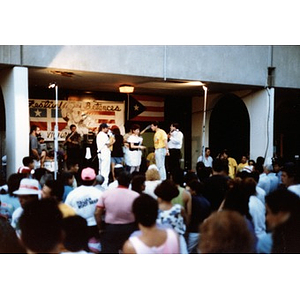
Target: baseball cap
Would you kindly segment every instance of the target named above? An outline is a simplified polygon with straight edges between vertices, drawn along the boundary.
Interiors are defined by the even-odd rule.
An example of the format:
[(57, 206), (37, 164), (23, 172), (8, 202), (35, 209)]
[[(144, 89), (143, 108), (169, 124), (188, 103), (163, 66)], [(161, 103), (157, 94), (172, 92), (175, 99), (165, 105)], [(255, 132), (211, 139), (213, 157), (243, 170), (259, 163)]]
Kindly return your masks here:
[(82, 180), (86, 180), (86, 181), (90, 180), (94, 180), (96, 177), (96, 175), (95, 170), (89, 167), (88, 168), (84, 168), (82, 171), (81, 176)]
[(38, 195), (42, 192), (41, 191), (39, 188), (39, 184), (38, 180), (34, 179), (25, 178), (21, 180), (19, 187), (19, 189), (13, 192), (16, 195)]
[(109, 128), (108, 124), (106, 123), (101, 123), (100, 126), (100, 128)]

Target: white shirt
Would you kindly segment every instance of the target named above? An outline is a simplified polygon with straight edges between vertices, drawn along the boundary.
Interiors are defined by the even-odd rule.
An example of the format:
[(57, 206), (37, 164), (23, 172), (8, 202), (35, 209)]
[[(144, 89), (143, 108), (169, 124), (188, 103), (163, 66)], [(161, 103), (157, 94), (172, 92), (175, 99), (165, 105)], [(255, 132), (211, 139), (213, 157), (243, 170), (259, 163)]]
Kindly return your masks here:
[(204, 160), (205, 161), (203, 161), (203, 156), (200, 156), (197, 161), (198, 162), (203, 162), (205, 167), (210, 167), (212, 168), (213, 159), (210, 155), (207, 159), (205, 156)]
[(110, 151), (108, 147), (107, 148), (107, 144), (109, 144), (109, 136), (105, 133), (102, 131), (100, 132), (99, 132), (96, 138), (97, 148), (98, 152), (104, 153), (109, 152), (110, 154)]
[(256, 196), (261, 200), (264, 205), (265, 205), (265, 198), (266, 194), (265, 190), (260, 187), (259, 188), (256, 184)]
[(258, 186), (265, 190), (267, 196), (270, 192), (271, 185), (271, 181), (270, 179), (267, 175), (266, 173), (262, 173), (261, 175), (260, 173), (259, 180), (257, 186)]
[(300, 197), (300, 184), (294, 184), (296, 185), (292, 185), (287, 188), (287, 190), (288, 190), (294, 193), (299, 197)]
[(182, 148), (183, 138), (183, 133), (177, 129), (171, 133), (171, 135), (168, 144), (168, 148), (171, 149), (180, 149)]
[(143, 191), (144, 193), (149, 195), (153, 197), (155, 199), (157, 199), (157, 197), (154, 192), (155, 188), (162, 182), (161, 180), (147, 181), (146, 179), (145, 184), (145, 190)]
[(265, 206), (259, 198), (253, 195), (249, 197), (249, 212), (252, 217), (252, 219), (254, 226), (255, 233), (257, 237), (264, 235), (266, 232), (266, 227), (265, 214), (266, 216)]
[(98, 200), (103, 192), (93, 186), (87, 186), (81, 185), (69, 193), (66, 199), (65, 204), (71, 206), (75, 210), (76, 214), (86, 219), (88, 226), (95, 226), (96, 222), (94, 214)]
[(272, 192), (276, 190), (278, 188), (279, 184), (279, 180), (275, 173), (272, 172), (267, 175), (270, 179), (270, 192)]

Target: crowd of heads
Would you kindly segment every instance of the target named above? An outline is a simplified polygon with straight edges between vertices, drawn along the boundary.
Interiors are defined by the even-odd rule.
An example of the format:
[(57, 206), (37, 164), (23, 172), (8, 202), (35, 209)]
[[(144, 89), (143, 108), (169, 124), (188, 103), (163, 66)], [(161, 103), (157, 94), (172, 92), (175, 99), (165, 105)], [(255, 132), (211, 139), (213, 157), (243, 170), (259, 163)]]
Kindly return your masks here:
[[(243, 167), (235, 174), (234, 178), (229, 177), (228, 151), (223, 150), (219, 156), (213, 159), (211, 167), (206, 167), (203, 161), (198, 162), (195, 171), (191, 170), (186, 172), (180, 170), (170, 175), (168, 179), (161, 181), (158, 169), (152, 165), (144, 172), (127, 173), (123, 165), (115, 165), (114, 176), (119, 186), (136, 191), (139, 195), (132, 204), (132, 211), (136, 223), (146, 228), (151, 228), (157, 225), (158, 214), (161, 203), (171, 204), (173, 199), (180, 195), (180, 188), (184, 188), (190, 194), (193, 210), (196, 202), (202, 197), (211, 202), (209, 198), (208, 187), (213, 177), (226, 179), (226, 187), (223, 186), (221, 204), (200, 221), (198, 227), (198, 233), (197, 253), (257, 253), (260, 237), (255, 234), (254, 217), (249, 207), (251, 197), (258, 197), (258, 191), (262, 175), (276, 174), (278, 178), (278, 184), (275, 190), (265, 192), (264, 198), (266, 234), (271, 235), (271, 241), (269, 253), (300, 253), (300, 198), (290, 187), (297, 187), (300, 183), (299, 163), (295, 162), (288, 162), (284, 164), (279, 159), (274, 159), (267, 165), (263, 157), (258, 157), (255, 162), (242, 155), (240, 163)], [(73, 190), (76, 177), (80, 179), (76, 185), (81, 186), (101, 186), (104, 180), (103, 176), (97, 174), (93, 168), (87, 167), (80, 170), (80, 174), (75, 177), (79, 170), (78, 165), (58, 174), (58, 179), (53, 180), (53, 173), (44, 168), (34, 169), (33, 158), (24, 156), (23, 166), (19, 168), (15, 174), (10, 175), (7, 181), (7, 189), (5, 194), (18, 199), (22, 212), (19, 217), (18, 226), (13, 228), (7, 218), (0, 214), (0, 253), (55, 253), (89, 251), (89, 230), (86, 219), (76, 214), (66, 217), (59, 206), (63, 202), (66, 185)], [(158, 181), (151, 195), (146, 193), (147, 183)], [(206, 147), (205, 152), (210, 156), (210, 149)], [(139, 129), (139, 127), (132, 127), (132, 131)], [(187, 241), (189, 232), (184, 236)]]

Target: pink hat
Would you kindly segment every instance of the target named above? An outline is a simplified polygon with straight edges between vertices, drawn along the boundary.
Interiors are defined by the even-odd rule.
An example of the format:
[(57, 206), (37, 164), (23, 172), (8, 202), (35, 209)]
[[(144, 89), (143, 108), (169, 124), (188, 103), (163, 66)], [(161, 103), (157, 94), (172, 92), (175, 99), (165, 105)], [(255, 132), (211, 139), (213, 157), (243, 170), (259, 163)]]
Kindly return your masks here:
[(95, 170), (89, 167), (84, 169), (83, 168), (81, 175), (82, 180), (86, 181), (93, 180), (97, 177), (96, 176)]
[(21, 180), (19, 187), (19, 189), (13, 192), (14, 194), (19, 195), (39, 195), (41, 192), (39, 186), (39, 182), (35, 179), (33, 179), (25, 178)]

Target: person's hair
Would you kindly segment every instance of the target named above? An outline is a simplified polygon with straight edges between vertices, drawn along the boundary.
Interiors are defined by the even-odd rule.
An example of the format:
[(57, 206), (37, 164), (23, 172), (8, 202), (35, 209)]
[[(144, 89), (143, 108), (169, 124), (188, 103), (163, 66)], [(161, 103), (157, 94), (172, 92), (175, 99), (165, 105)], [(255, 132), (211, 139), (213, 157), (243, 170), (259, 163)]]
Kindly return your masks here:
[(98, 185), (102, 185), (105, 179), (104, 178), (102, 175), (98, 174), (96, 177), (95, 183), (93, 184)]
[(202, 195), (204, 191), (204, 183), (197, 180), (193, 180), (189, 182), (188, 181), (187, 185), (191, 190), (195, 191), (196, 195)]
[(179, 123), (174, 122), (176, 123), (171, 123), (171, 125), (177, 129), (179, 129), (180, 125), (179, 127)]
[(140, 129), (140, 125), (136, 124), (134, 124), (131, 126), (131, 130), (132, 132), (137, 129)]
[(252, 162), (253, 167), (254, 165), (254, 168), (256, 164), (254, 160), (252, 159), (251, 158), (248, 162), (249, 166)]
[(26, 253), (26, 249), (22, 246), (19, 239), (16, 234), (16, 232), (14, 229), (7, 220), (7, 219), (1, 216), (0, 217), (0, 254), (24, 254)]
[(30, 130), (30, 134), (34, 131), (36, 131), (38, 127), (37, 125), (33, 124), (32, 126), (31, 124)]
[(83, 180), (81, 181), (82, 185), (87, 186), (93, 186), (95, 184), (95, 180), (97, 179), (92, 179), (94, 180)]
[(145, 174), (147, 182), (148, 181), (152, 181), (159, 180), (161, 179), (159, 171), (155, 168), (151, 168), (147, 170)]
[(204, 253), (233, 254), (254, 253), (254, 246), (255, 240), (253, 235), (250, 231), (246, 222), (245, 218), (235, 211), (221, 211), (212, 213), (202, 224), (200, 227), (201, 238), (199, 244), (199, 249), (201, 253)]
[(60, 178), (64, 185), (69, 185), (68, 180), (72, 179), (74, 175), (70, 172), (63, 172), (60, 174)]
[(62, 181), (60, 180), (54, 180), (50, 179), (45, 182), (45, 185), (51, 189), (51, 197), (55, 198), (58, 202), (61, 202), (63, 197), (64, 191), (64, 185)]
[(154, 191), (155, 195), (165, 201), (170, 202), (171, 202), (171, 200), (179, 195), (179, 191), (177, 187), (174, 182), (168, 179), (162, 181), (162, 183), (157, 186)]
[(227, 161), (225, 161), (221, 159), (216, 158), (216, 159), (213, 160), (212, 167), (215, 172), (220, 172), (224, 171), (227, 175), (229, 171), (229, 169)]
[(24, 177), (25, 179), (26, 174), (16, 173), (14, 173), (10, 175), (7, 182), (8, 188), (8, 192), (10, 196), (14, 196), (13, 192), (19, 189), (20, 182)]
[(113, 127), (115, 128), (111, 128), (113, 129), (111, 130), (114, 135), (120, 135), (121, 134), (120, 131), (119, 127)]
[(159, 122), (157, 121), (153, 121), (151, 124), (155, 126), (159, 126)]
[(248, 178), (244, 178), (242, 182), (242, 187), (244, 190), (246, 194), (246, 198), (247, 196), (249, 197), (253, 195), (256, 195), (256, 186), (257, 184), (254, 178), (250, 177), (246, 177)]
[(132, 211), (135, 217), (135, 221), (146, 227), (151, 227), (155, 225), (158, 213), (158, 202), (154, 198), (149, 195), (145, 194), (142, 194), (134, 200), (132, 207)]
[(229, 153), (227, 149), (223, 149), (220, 153), (220, 155), (222, 155), (227, 154), (225, 155), (229, 156)]
[(261, 165), (263, 165), (265, 161), (264, 157), (260, 156), (258, 156), (256, 160), (256, 164)]
[[(202, 161), (198, 161), (196, 165), (196, 172), (197, 178), (201, 181), (203, 181), (210, 177), (210, 176), (212, 172), (212, 168), (210, 167), (205, 167), (204, 163)], [(227, 167), (228, 169), (228, 166)]]
[(70, 126), (70, 130), (73, 130), (71, 129), (77, 126), (75, 124), (71, 124)]
[(205, 147), (205, 153), (208, 149), (209, 150), (211, 149), (209, 147)]
[(297, 174), (296, 170), (296, 165), (292, 162), (287, 162), (289, 163), (285, 163), (282, 168), (281, 171), (286, 173), (289, 178), (295, 178)]
[(284, 189), (278, 189), (274, 191), (265, 196), (265, 202), (273, 213), (277, 213), (281, 211), (294, 213), (295, 212), (299, 212), (300, 210), (300, 200), (298, 196), (294, 193), (288, 190)]
[(30, 164), (34, 162), (34, 159), (30, 156), (25, 156), (22, 160), (23, 165), (28, 167)]
[(61, 241), (62, 235), (62, 214), (58, 207), (57, 203), (53, 200), (54, 201), (34, 201), (27, 204), (19, 220), (19, 225), (21, 232), (21, 239), (26, 248), (34, 252), (39, 253), (48, 253), (52, 251)]
[(108, 125), (105, 123), (101, 123), (99, 126), (99, 131), (102, 131), (103, 128), (108, 128)]
[(89, 233), (86, 219), (78, 215), (74, 215), (76, 216), (72, 216), (64, 218), (62, 222), (62, 228), (65, 234), (64, 237), (63, 244), (65, 248), (69, 251), (74, 252), (87, 249), (88, 247)]
[(183, 185), (184, 179), (184, 171), (181, 169), (179, 169), (177, 170), (171, 174), (172, 181), (176, 184), (177, 184), (181, 186)]
[(115, 166), (114, 171), (114, 176), (117, 180), (118, 178), (120, 173), (124, 172), (125, 171), (123, 167), (117, 168)]
[[(186, 184), (190, 182), (191, 181), (196, 180), (200, 179), (199, 178), (196, 172), (192, 170), (188, 170), (184, 176), (183, 179), (183, 184), (186, 183)], [(210, 168), (205, 168), (208, 169), (205, 171), (209, 172), (207, 170)], [(209, 175), (206, 176), (209, 177)]]
[(141, 194), (143, 191), (145, 187), (145, 176), (141, 174), (140, 174), (132, 177), (131, 184), (131, 188), (132, 190), (137, 192)]
[(128, 188), (130, 184), (131, 180), (131, 176), (129, 172), (124, 171), (122, 172), (118, 175), (117, 181), (118, 179), (118, 184), (120, 185)]
[(249, 196), (246, 192), (242, 183), (242, 181), (240, 178), (236, 178), (228, 181), (229, 188), (226, 193), (225, 198), (223, 209), (226, 210), (232, 210), (238, 212), (243, 216), (246, 216), (252, 222), (252, 218), (249, 212)]
[(45, 174), (49, 174), (49, 171), (45, 168), (37, 168), (36, 170), (35, 168), (34, 177), (34, 178), (40, 182), (42, 178)]

